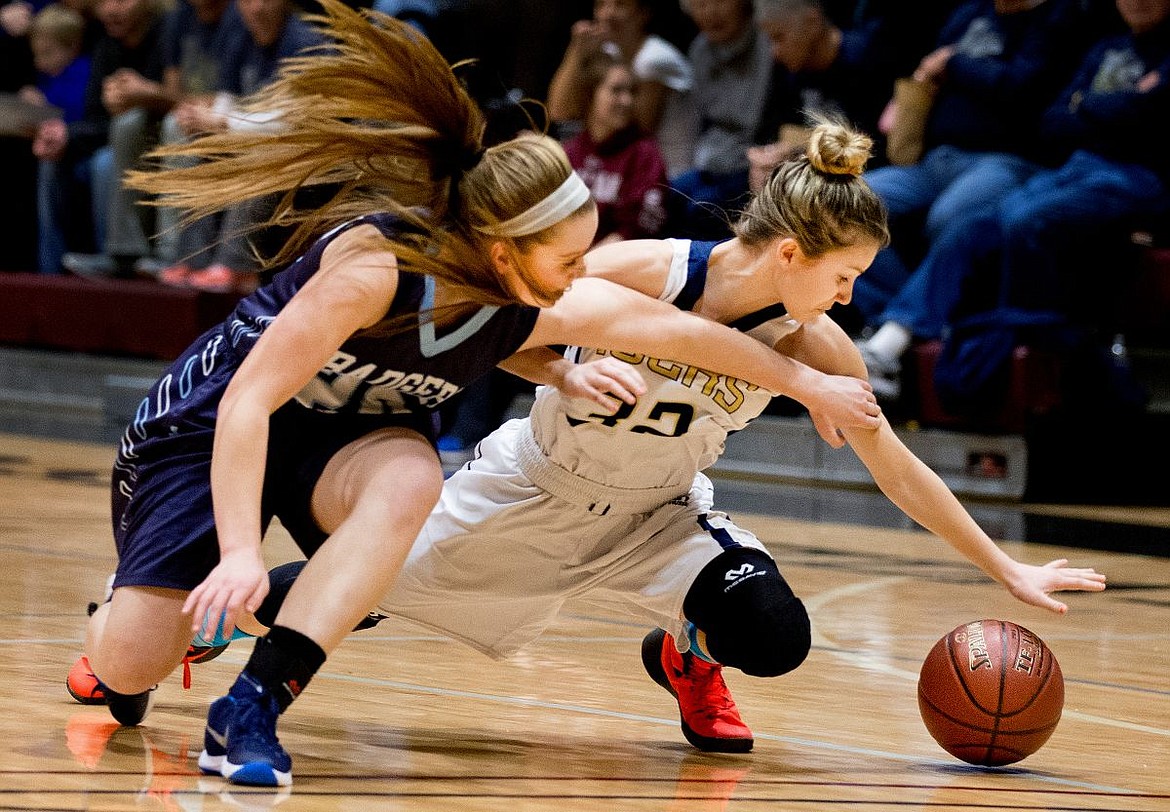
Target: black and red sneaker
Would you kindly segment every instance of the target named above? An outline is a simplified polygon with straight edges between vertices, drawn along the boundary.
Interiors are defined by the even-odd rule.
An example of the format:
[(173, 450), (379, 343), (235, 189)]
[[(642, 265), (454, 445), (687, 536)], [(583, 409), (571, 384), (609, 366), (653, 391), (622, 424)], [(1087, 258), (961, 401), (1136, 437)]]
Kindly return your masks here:
[(82, 654), (71, 668), (68, 674), (66, 682), (67, 689), (70, 694), (77, 702), (87, 705), (103, 705), (107, 703), (104, 687), (94, 674), (86, 656)]
[(705, 752), (735, 753), (750, 752), (754, 743), (753, 734), (743, 721), (722, 675), (722, 666), (707, 662), (690, 652), (677, 652), (674, 638), (661, 629), (655, 629), (644, 638), (642, 646), (643, 664), (651, 678), (674, 696), (678, 703), (683, 734), (692, 745)]
[(82, 654), (71, 668), (67, 677), (66, 686), (69, 693), (79, 703), (89, 705), (108, 705), (111, 714), (120, 725), (131, 726), (138, 725), (145, 718), (152, 704), (153, 689), (132, 695), (113, 694), (94, 674), (87, 657)]

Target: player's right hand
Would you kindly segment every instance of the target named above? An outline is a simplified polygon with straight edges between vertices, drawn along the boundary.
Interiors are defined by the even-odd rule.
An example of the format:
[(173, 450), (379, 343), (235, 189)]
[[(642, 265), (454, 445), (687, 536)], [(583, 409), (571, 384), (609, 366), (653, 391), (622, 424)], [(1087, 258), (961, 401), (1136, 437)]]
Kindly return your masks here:
[(807, 404), (809, 413), (820, 436), (832, 447), (839, 448), (845, 443), (840, 428), (857, 428), (875, 430), (881, 425), (882, 413), (869, 382), (852, 376), (827, 375), (816, 394), (816, 402)]
[(230, 636), (241, 614), (254, 612), (267, 594), (269, 587), (268, 571), (257, 549), (242, 549), (224, 554), (216, 568), (190, 593), (181, 611), (192, 614), (192, 631), (200, 634), (209, 641), (215, 636), (218, 626), (223, 636)]
[(1049, 595), (1056, 591), (1103, 591), (1106, 587), (1106, 576), (1090, 568), (1068, 567), (1068, 559), (1058, 559), (1041, 566), (1030, 565), (1015, 561), (1005, 578), (1005, 585), (1014, 597), (1025, 603), (1047, 609), (1058, 614), (1065, 614), (1068, 609), (1067, 605)]
[(620, 403), (635, 404), (638, 396), (645, 393), (646, 386), (637, 368), (610, 356), (604, 356), (585, 363), (577, 365), (567, 372), (558, 388), (567, 397), (588, 399), (603, 409), (605, 414), (614, 414)]

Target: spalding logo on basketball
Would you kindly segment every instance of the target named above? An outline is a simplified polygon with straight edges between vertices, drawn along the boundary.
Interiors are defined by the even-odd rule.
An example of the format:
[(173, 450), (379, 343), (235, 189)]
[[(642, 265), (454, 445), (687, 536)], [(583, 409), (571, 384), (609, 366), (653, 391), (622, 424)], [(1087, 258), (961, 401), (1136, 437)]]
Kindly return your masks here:
[(1037, 751), (1050, 737), (1060, 719), (1064, 698), (1064, 682), (1059, 664), (1039, 636), (1021, 626), (1007, 621), (986, 619), (960, 625), (936, 643), (923, 662), (918, 685), (919, 708), (926, 727), (935, 740), (950, 754), (973, 765), (1000, 766), (1014, 763)]

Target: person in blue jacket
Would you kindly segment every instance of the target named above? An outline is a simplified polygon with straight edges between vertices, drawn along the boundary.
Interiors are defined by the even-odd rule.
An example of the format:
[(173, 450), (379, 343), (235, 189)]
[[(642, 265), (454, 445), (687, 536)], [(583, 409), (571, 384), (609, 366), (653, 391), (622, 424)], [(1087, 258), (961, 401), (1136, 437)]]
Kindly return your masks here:
[[(1035, 151), (1040, 114), (1072, 75), (1089, 42), (1088, 24), (1077, 0), (971, 0), (957, 7), (940, 33), (937, 47), (921, 60), (912, 77), (934, 89), (933, 102), (925, 125), (923, 157), (912, 165), (878, 167), (865, 176), (889, 210), (892, 241), (856, 287), (854, 305), (866, 325), (881, 324), (881, 311), (906, 283), (915, 267), (946, 225), (972, 211), (996, 203), (1024, 178)], [(897, 398), (897, 369), (884, 369), (862, 344), (879, 395)]]
[[(1059, 324), (1066, 316), (1070, 261), (1124, 225), (1165, 208), (1170, 190), (1170, 158), (1157, 140), (1149, 137), (1170, 112), (1170, 0), (1116, 0), (1116, 7), (1129, 30), (1103, 38), (1088, 51), (1076, 75), (1041, 116), (1037, 142), (1050, 165), (1032, 161), (1019, 165), (1020, 179), (997, 205), (956, 214), (943, 230), (905, 287), (885, 308), (879, 328), (862, 352), (873, 367), (893, 367), (913, 339), (940, 338), (951, 325), (975, 314), (994, 323), (1000, 338), (993, 349), (989, 330), (967, 350), (970, 361), (990, 371), (1003, 363), (1015, 342), (1014, 329)], [(977, 387), (973, 369), (953, 371), (958, 386)]]

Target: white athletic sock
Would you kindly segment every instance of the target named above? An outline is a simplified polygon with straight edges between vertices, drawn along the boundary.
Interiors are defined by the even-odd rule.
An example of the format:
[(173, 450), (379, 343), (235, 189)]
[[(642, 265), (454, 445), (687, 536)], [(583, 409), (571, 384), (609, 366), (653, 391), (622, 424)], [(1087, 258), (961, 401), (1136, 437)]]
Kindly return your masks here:
[(907, 328), (893, 321), (886, 321), (878, 329), (866, 342), (866, 346), (873, 354), (889, 360), (896, 360), (900, 358), (911, 344), (912, 334)]

